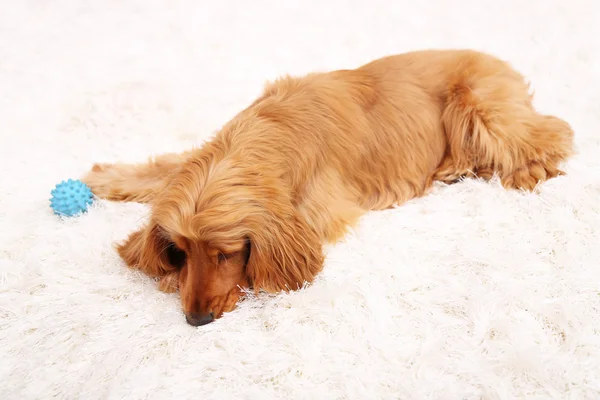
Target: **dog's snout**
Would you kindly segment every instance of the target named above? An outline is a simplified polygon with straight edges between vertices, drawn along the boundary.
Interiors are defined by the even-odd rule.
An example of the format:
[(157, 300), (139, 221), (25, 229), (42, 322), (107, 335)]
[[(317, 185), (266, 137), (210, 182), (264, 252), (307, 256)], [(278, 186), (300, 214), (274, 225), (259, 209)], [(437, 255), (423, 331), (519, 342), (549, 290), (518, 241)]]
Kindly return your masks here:
[(186, 314), (186, 319), (187, 323), (193, 326), (200, 326), (205, 325), (213, 321), (214, 319), (214, 313), (210, 312), (212, 313), (203, 314), (193, 313)]

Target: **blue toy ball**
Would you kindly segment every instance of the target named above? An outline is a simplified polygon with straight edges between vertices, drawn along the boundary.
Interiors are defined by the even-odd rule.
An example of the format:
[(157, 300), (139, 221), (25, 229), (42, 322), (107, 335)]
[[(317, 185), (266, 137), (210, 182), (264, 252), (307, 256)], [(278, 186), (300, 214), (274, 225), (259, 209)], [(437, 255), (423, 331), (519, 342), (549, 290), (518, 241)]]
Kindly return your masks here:
[(74, 180), (70, 179), (57, 184), (51, 192), (50, 205), (56, 215), (65, 216), (69, 216), (70, 217), (87, 211), (88, 207), (93, 201), (93, 195), (90, 189), (86, 184), (79, 180)]

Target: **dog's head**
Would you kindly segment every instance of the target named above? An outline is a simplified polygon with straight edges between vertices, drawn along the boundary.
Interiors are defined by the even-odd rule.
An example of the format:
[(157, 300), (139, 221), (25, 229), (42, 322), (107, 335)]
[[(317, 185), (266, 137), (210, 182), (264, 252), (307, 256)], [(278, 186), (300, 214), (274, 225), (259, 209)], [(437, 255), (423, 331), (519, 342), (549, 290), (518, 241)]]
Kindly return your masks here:
[(139, 268), (150, 275), (161, 278), (160, 288), (166, 291), (179, 289), (186, 320), (192, 325), (203, 325), (234, 309), (245, 288), (275, 292), (300, 288), (306, 282), (310, 282), (322, 267), (323, 259), (320, 241), (316, 234), (299, 215), (291, 200), (289, 190), (281, 180), (266, 173), (271, 167), (227, 159), (214, 163), (211, 158), (192, 158), (175, 174), (171, 183), (156, 199), (152, 206), (150, 221), (141, 231), (133, 233), (125, 243), (119, 246), (119, 253), (128, 265)]

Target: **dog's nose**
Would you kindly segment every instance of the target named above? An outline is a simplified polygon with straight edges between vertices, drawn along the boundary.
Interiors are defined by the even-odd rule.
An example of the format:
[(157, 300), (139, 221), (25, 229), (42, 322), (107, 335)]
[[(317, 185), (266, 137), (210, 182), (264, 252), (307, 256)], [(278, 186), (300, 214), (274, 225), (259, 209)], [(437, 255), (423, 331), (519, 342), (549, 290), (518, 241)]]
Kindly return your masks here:
[(214, 315), (212, 312), (206, 314), (192, 313), (186, 314), (186, 322), (193, 326), (201, 326), (209, 323), (213, 321), (214, 319)]

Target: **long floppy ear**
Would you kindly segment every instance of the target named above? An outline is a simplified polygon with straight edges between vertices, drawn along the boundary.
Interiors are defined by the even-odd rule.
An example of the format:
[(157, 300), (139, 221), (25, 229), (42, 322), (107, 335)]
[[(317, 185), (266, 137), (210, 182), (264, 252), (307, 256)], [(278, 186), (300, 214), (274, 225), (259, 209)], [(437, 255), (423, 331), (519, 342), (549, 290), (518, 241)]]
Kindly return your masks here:
[(162, 277), (170, 273), (177, 271), (177, 266), (173, 264), (173, 252), (178, 250), (172, 249), (173, 244), (168, 241), (161, 233), (157, 225), (152, 223), (145, 227), (131, 234), (125, 242), (117, 246), (117, 251), (130, 268), (138, 269), (152, 277)]
[(253, 226), (250, 232), (250, 254), (246, 271), (256, 291), (263, 289), (269, 292), (287, 291), (301, 288), (306, 283), (312, 282), (316, 274), (320, 272), (323, 266), (324, 259), (322, 251), (322, 244), (318, 236), (297, 213), (293, 206), (286, 207), (285, 211), (270, 204), (264, 219)]

